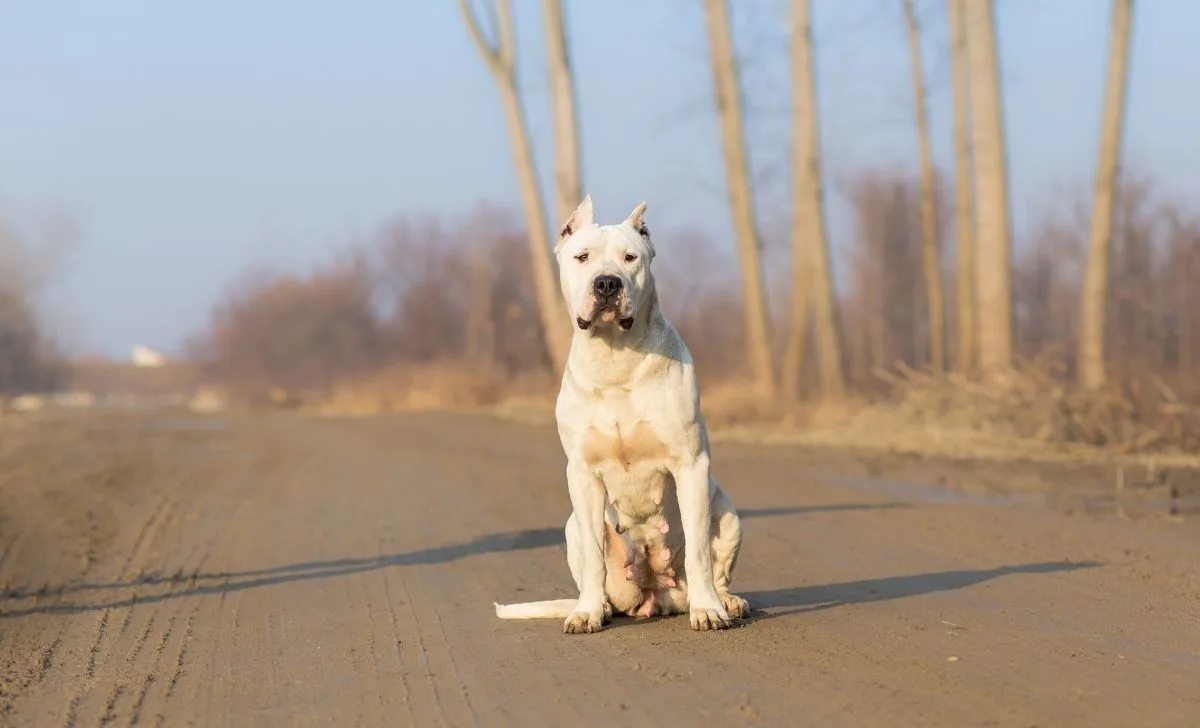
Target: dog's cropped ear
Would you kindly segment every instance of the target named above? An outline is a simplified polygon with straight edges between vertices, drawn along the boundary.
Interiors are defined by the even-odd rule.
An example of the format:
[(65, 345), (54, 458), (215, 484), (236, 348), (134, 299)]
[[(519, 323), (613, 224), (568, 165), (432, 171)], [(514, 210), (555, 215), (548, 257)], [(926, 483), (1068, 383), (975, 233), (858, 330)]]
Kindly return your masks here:
[(647, 234), (643, 217), (648, 204), (644, 201), (637, 205), (629, 216), (626, 221), (634, 230), (643, 235)]
[(553, 251), (557, 254), (564, 241), (581, 228), (591, 225), (594, 221), (592, 200), (591, 202), (590, 194), (585, 196), (579, 205), (562, 225)]
[(644, 200), (632, 211), (626, 221), (645, 241), (653, 254), (653, 243), (651, 239), (649, 230), (644, 220), (644, 215), (647, 205)]

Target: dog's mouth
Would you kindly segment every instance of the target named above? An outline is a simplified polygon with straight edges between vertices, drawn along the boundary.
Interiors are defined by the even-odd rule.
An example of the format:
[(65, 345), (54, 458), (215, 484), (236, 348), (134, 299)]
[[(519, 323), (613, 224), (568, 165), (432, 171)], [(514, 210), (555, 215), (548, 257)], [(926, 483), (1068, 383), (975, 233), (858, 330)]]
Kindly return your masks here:
[(577, 317), (576, 323), (580, 330), (588, 331), (597, 321), (602, 323), (609, 324), (615, 321), (621, 329), (627, 331), (631, 329), (634, 323), (634, 317), (620, 318), (616, 307), (611, 305), (603, 305), (593, 312), (590, 319), (586, 319), (582, 317)]

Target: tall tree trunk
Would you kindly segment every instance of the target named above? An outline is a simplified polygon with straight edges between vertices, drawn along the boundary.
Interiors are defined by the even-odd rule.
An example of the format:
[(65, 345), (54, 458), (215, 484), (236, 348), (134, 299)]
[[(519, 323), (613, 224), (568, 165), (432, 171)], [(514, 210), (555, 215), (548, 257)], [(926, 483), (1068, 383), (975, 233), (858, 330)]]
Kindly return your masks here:
[(580, 203), (583, 197), (581, 181), (575, 89), (569, 57), (562, 0), (543, 0), (543, 16), (545, 28), (547, 60), (553, 120), (555, 148), (555, 178), (556, 222), (564, 222)]
[(792, 400), (798, 399), (799, 382), (810, 307), (815, 319), (821, 394), (828, 399), (844, 396), (845, 381), (842, 365), (842, 348), (823, 209), (817, 109), (812, 54), (810, 0), (791, 0), (791, 65), (792, 69), (794, 222), (793, 227), (793, 310), (782, 375), (785, 395)]
[(970, 375), (976, 365), (977, 303), (974, 283), (976, 279), (970, 130), (969, 125), (969, 88), (967, 48), (961, 0), (947, 0), (947, 11), (951, 43), (954, 104), (954, 124), (956, 220), (957, 348), (956, 367), (961, 374)]
[(963, 5), (969, 60), (973, 134), (976, 206), (977, 284), (978, 295), (979, 363), (981, 375), (985, 380), (994, 381), (1010, 371), (1013, 360), (1011, 250), (1006, 151), (992, 0), (971, 0)]
[(563, 370), (569, 345), (569, 328), (565, 317), (550, 247), (543, 200), (537, 184), (535, 164), (516, 83), (515, 66), (515, 44), (509, 0), (496, 0), (497, 38), (494, 44), (487, 40), (467, 0), (459, 0), (460, 8), (474, 43), (494, 78), (500, 94), (519, 184), (526, 222), (535, 298), (542, 330), (542, 338), (556, 373)]
[(1107, 81), (1098, 162), (1094, 184), (1089, 251), (1082, 292), (1078, 361), (1080, 382), (1086, 387), (1095, 388), (1104, 384), (1106, 376), (1105, 351), (1106, 310), (1108, 306), (1112, 249), (1111, 244), (1124, 118), (1132, 8), (1132, 0), (1114, 0), (1111, 23)]
[(739, 253), (745, 318), (751, 363), (759, 392), (764, 398), (773, 397), (775, 384), (768, 329), (768, 316), (760, 256), (759, 241), (751, 195), (751, 189), (742, 124), (742, 108), (739, 83), (730, 33), (726, 0), (705, 0), (705, 6), (717, 108), (721, 126), (723, 147), (734, 229)]
[(911, 0), (903, 0), (911, 62), (915, 114), (918, 136), (921, 171), (921, 191), (920, 212), (923, 241), (922, 246), (926, 295), (929, 319), (929, 345), (930, 365), (934, 372), (941, 373), (945, 368), (945, 311), (940, 261), (937, 238), (938, 234), (935, 207), (934, 169), (931, 154), (918, 24)]

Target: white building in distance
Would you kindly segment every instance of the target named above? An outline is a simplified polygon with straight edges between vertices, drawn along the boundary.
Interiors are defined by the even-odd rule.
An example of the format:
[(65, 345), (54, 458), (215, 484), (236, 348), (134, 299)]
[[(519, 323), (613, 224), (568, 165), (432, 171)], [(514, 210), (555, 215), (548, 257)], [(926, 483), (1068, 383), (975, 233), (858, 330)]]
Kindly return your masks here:
[(161, 367), (166, 363), (166, 359), (164, 355), (144, 345), (137, 345), (132, 348), (131, 359), (134, 366), (139, 367)]

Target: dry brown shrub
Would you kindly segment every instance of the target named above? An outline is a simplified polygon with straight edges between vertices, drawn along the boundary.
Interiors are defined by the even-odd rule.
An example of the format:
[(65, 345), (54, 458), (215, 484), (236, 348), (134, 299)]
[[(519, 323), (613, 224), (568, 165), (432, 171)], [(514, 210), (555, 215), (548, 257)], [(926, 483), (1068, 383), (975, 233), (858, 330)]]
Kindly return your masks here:
[[(498, 370), (506, 377), (533, 370), (548, 370), (549, 364), (542, 340), (533, 295), (526, 242), (510, 217), (483, 205), (451, 226), (434, 219), (397, 219), (387, 224), (372, 249), (377, 272), (378, 295), (386, 300), (382, 324), (388, 333), (389, 360), (416, 363), (453, 360), (470, 361), (474, 366)], [(564, 312), (563, 325), (569, 325)]]
[(64, 362), (52, 344), (45, 336), (28, 301), (17, 291), (0, 287), (0, 394), (17, 395), (28, 392), (45, 392), (54, 390), (62, 381), (65, 369)]
[(0, 395), (17, 395), (34, 392), (47, 393), (56, 390), (62, 385), (67, 367), (66, 357), (52, 333), (46, 313), (44, 295), (47, 286), (56, 276), (66, 254), (78, 239), (80, 229), (75, 218), (66, 210), (53, 206), (37, 209), (10, 205), (0, 199)]
[(875, 405), (868, 416), (878, 423), (918, 430), (934, 427), (943, 432), (958, 430), (1004, 439), (1032, 440), (1049, 445), (1081, 445), (1103, 448), (1114, 453), (1185, 453), (1200, 450), (1200, 408), (1185, 404), (1164, 382), (1149, 379), (1089, 391), (1075, 386), (1067, 381), (1063, 367), (1039, 361), (1020, 363), (1003, 382), (985, 385), (955, 374), (937, 378), (900, 365), (894, 373), (878, 369), (875, 374), (892, 386), (891, 398)]
[(252, 401), (265, 400), (274, 387), (290, 390), (325, 389), (344, 377), (354, 377), (378, 367), (383, 359), (384, 337), (375, 313), (370, 273), (359, 256), (303, 277), (263, 274), (245, 278), (212, 313), (210, 329), (191, 346), (197, 351), (209, 377), (227, 386), (231, 392)]

